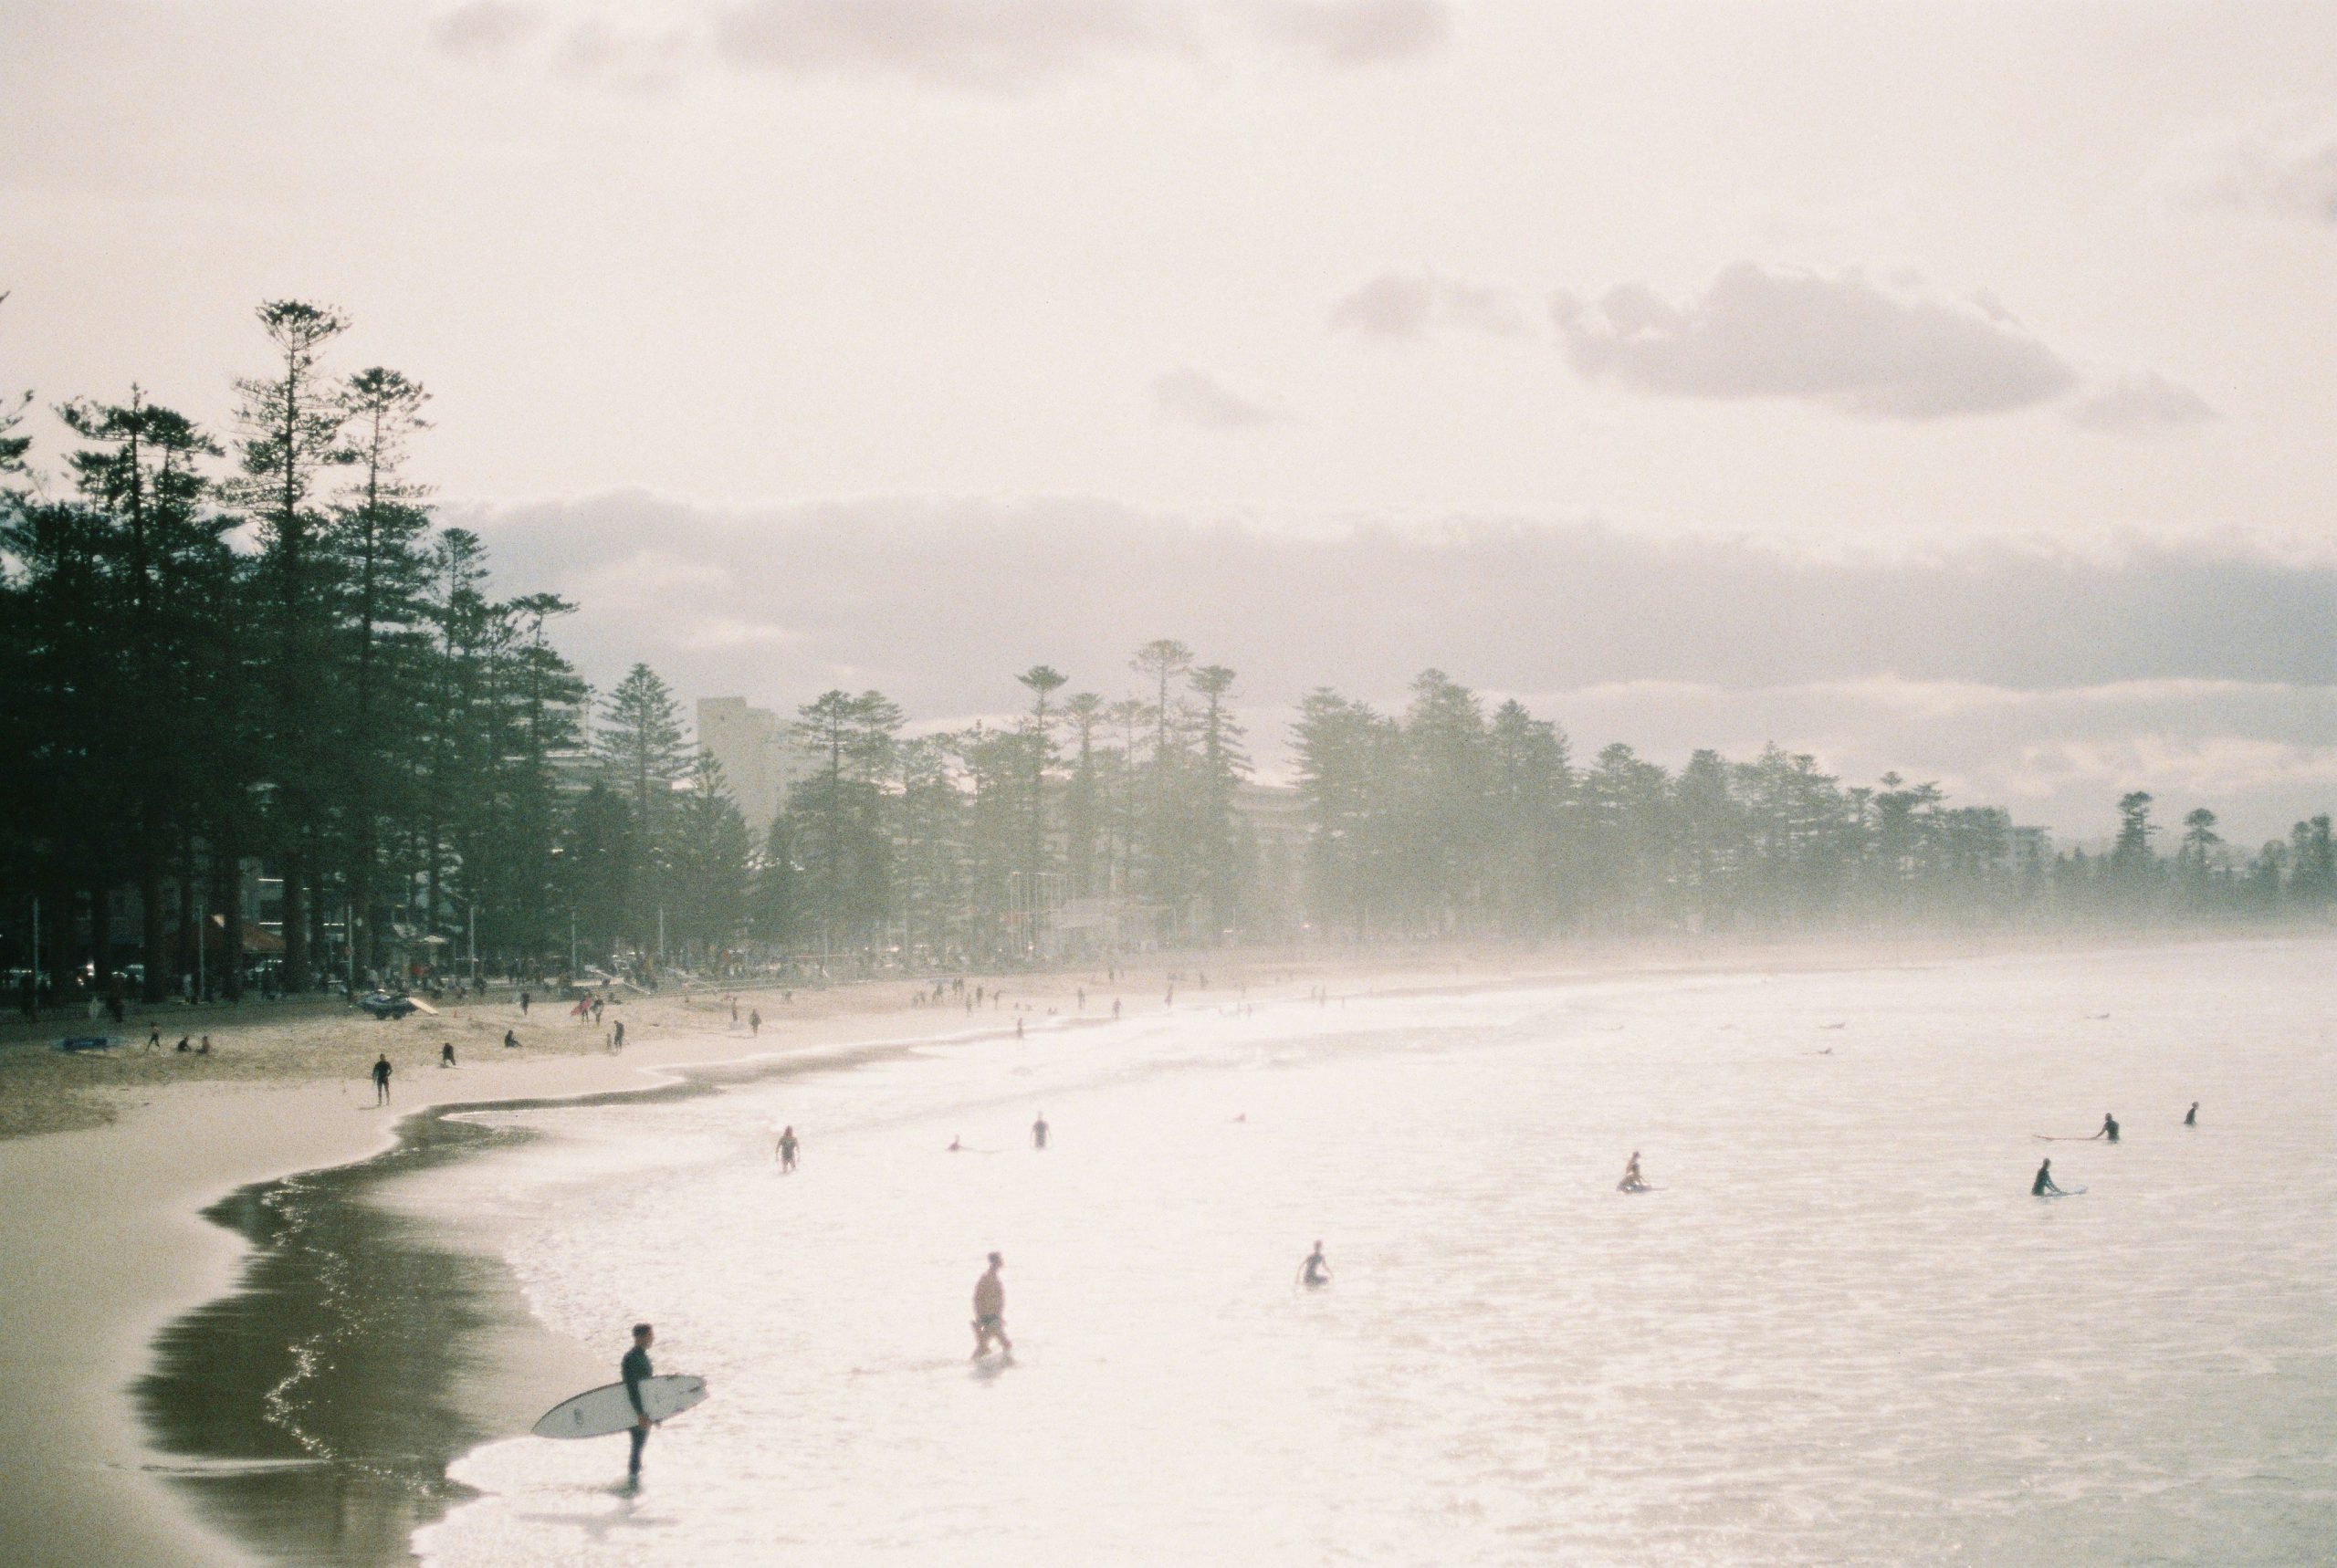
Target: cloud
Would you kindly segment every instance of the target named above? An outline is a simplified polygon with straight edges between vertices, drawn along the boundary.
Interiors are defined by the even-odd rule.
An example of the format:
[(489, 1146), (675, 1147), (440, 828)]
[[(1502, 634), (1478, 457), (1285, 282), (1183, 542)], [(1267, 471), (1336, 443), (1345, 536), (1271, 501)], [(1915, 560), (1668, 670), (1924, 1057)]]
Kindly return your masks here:
[(1328, 319), (1332, 329), (1370, 338), (1418, 339), (1439, 328), (1472, 329), (1504, 336), (1516, 336), (1527, 330), (1525, 318), (1507, 290), (1465, 283), (1429, 271), (1404, 273), (1391, 271), (1378, 275), (1335, 305)]
[(689, 696), (735, 694), (788, 709), (834, 685), (884, 688), (919, 719), (949, 720), (1012, 706), (1011, 672), (1045, 661), (1108, 697), (1126, 695), (1128, 652), (1148, 637), (1176, 636), (1239, 672), (1260, 758), (1273, 768), (1287, 706), (1321, 683), (1380, 704), (1400, 704), (1411, 675), (1431, 664), (1492, 694), (1516, 694), (1570, 729), (1581, 752), (1620, 739), (1674, 767), (1699, 745), (1748, 756), (1771, 739), (1860, 781), (1893, 768), (2069, 831), (2100, 831), (2121, 791), (2137, 787), (2225, 813), (2234, 839), (2263, 838), (2337, 800), (2337, 559), (2300, 562), (2235, 549), (2138, 545), (2094, 555), (1998, 541), (1920, 557), (1818, 555), (1720, 538), (1652, 539), (1592, 525), (1467, 523), (1430, 529), (1354, 524), (1301, 535), (1065, 498), (1017, 504), (885, 498), (739, 512), (704, 508), (636, 495), (447, 513), (488, 540), (501, 592), (561, 591), (582, 605), (558, 633), (590, 678), (605, 685), (645, 658)]
[(1254, 429), (1285, 421), (1287, 415), (1274, 407), (1237, 393), (1202, 371), (1186, 368), (1159, 375), (1150, 385), (1156, 413), (1162, 418), (1208, 431), (1230, 433)]
[(469, 0), (439, 15), (430, 26), (433, 44), (449, 54), (466, 57), (491, 57), (529, 39), (542, 29), (547, 20), (539, 6), (520, 0)]
[(1740, 263), (1721, 273), (1703, 297), (1675, 306), (1641, 284), (1618, 287), (1592, 306), (1567, 293), (1554, 296), (1552, 309), (1568, 361), (1580, 375), (1652, 395), (1724, 399), (1776, 398), (1808, 402), (1859, 417), (1914, 420), (2008, 412), (2059, 397), (2077, 383), (2073, 369), (1985, 296), (1960, 302), (1880, 284), (1856, 272), (1832, 275)]
[(1451, 31), (1451, 7), (1441, 0), (1252, 0), (1244, 8), (1258, 29), (1271, 38), (1336, 67), (1359, 67), (1426, 54), (1441, 46)]
[(1011, 93), (1119, 57), (1188, 51), (1193, 46), (1188, 9), (1161, 0), (751, 0), (718, 12), (712, 39), (717, 55), (739, 67), (802, 74), (887, 73), (931, 84)]
[(2072, 423), (2085, 429), (2115, 434), (2150, 434), (2188, 429), (2218, 417), (2214, 408), (2195, 392), (2154, 371), (2132, 372), (2086, 392), (2068, 410)]
[(2337, 225), (2337, 116), (2323, 107), (2290, 105), (2259, 117), (2243, 127), (2203, 139), (2179, 153), (2174, 180), (2178, 195), (2197, 205), (2231, 207)]

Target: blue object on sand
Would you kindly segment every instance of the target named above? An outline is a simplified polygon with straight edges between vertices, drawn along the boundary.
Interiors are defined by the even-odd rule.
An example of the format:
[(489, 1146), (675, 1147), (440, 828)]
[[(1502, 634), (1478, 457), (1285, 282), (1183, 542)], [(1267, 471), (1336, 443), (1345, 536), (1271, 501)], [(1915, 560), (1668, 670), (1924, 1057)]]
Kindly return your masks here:
[(114, 1043), (110, 1037), (68, 1037), (61, 1040), (58, 1047), (60, 1051), (73, 1052), (107, 1049)]

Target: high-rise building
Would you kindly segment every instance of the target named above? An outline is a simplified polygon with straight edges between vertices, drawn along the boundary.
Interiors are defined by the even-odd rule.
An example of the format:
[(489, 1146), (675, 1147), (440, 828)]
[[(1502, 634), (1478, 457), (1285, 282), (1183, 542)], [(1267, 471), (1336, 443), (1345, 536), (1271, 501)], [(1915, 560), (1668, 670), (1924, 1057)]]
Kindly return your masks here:
[(787, 722), (771, 711), (749, 706), (742, 697), (700, 698), (697, 706), (698, 745), (719, 764), (731, 794), (751, 831), (761, 837), (784, 804), (788, 787), (808, 770), (808, 759), (791, 734)]

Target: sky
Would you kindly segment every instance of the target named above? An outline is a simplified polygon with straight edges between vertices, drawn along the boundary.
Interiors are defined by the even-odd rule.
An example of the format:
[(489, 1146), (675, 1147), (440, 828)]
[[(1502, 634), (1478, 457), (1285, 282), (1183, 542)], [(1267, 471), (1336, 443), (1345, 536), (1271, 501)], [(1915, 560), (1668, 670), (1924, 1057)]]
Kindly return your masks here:
[(1318, 684), (1392, 706), (1426, 664), (1559, 720), (1584, 754), (1619, 739), (1674, 765), (1699, 744), (1745, 756), (1772, 741), (1862, 782), (1891, 768), (2078, 837), (2101, 832), (2126, 789), (2218, 810), (2241, 841), (2337, 803), (2337, 6), (1493, 0), (0, 0), (0, 385), (62, 397), (149, 393), (224, 428), (233, 375), (265, 370), (258, 300), (322, 298), (355, 319), (335, 362), (400, 368), (435, 394), (417, 462), (450, 517), (485, 535), (511, 592), (553, 588), (581, 601), (563, 639), (596, 681), (645, 658), (685, 692), (791, 707), (832, 685), (881, 685), (933, 722), (1006, 710), (1032, 662), (1116, 696), (1135, 643), (1173, 634), (1231, 666), (1269, 771), (1290, 701)]

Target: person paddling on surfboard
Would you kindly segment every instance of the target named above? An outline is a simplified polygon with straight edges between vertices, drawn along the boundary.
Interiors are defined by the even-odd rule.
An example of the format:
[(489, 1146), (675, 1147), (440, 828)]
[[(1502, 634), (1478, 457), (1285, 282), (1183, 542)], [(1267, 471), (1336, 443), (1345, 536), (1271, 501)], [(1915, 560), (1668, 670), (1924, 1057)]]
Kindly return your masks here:
[(638, 1418), (630, 1431), (631, 1448), (628, 1468), (628, 1477), (637, 1480), (641, 1473), (643, 1455), (653, 1424), (641, 1397), (641, 1385), (655, 1375), (647, 1351), (654, 1341), (654, 1326), (645, 1321), (633, 1325), (633, 1346), (621, 1360), (620, 1372), (626, 1396)]
[(980, 1360), (994, 1339), (1008, 1359), (1011, 1360), (1012, 1347), (1003, 1327), (1003, 1288), (1000, 1274), (1002, 1265), (1002, 1256), (997, 1252), (988, 1254), (989, 1269), (978, 1281), (973, 1292), (973, 1329), (977, 1339), (972, 1359)]
[(1634, 1193), (1650, 1190), (1641, 1175), (1640, 1163), (1640, 1157), (1639, 1151), (1634, 1151), (1630, 1157), (1626, 1169), (1616, 1189), (1620, 1192)]
[(2032, 1196), (2059, 1195), (2061, 1191), (2054, 1182), (2050, 1173), (2051, 1161), (2048, 1157), (2042, 1163), (2036, 1176), (2032, 1187)]
[(2120, 1133), (2119, 1125), (2113, 1114), (2106, 1113), (2102, 1125), (2094, 1136), (2098, 1138), (2106, 1138), (2107, 1142), (2113, 1145), (2119, 1142)]
[(1302, 1282), (1311, 1288), (1329, 1283), (1330, 1275), (1322, 1243), (1319, 1239), (1315, 1242), (1313, 1249), (1302, 1266)]

